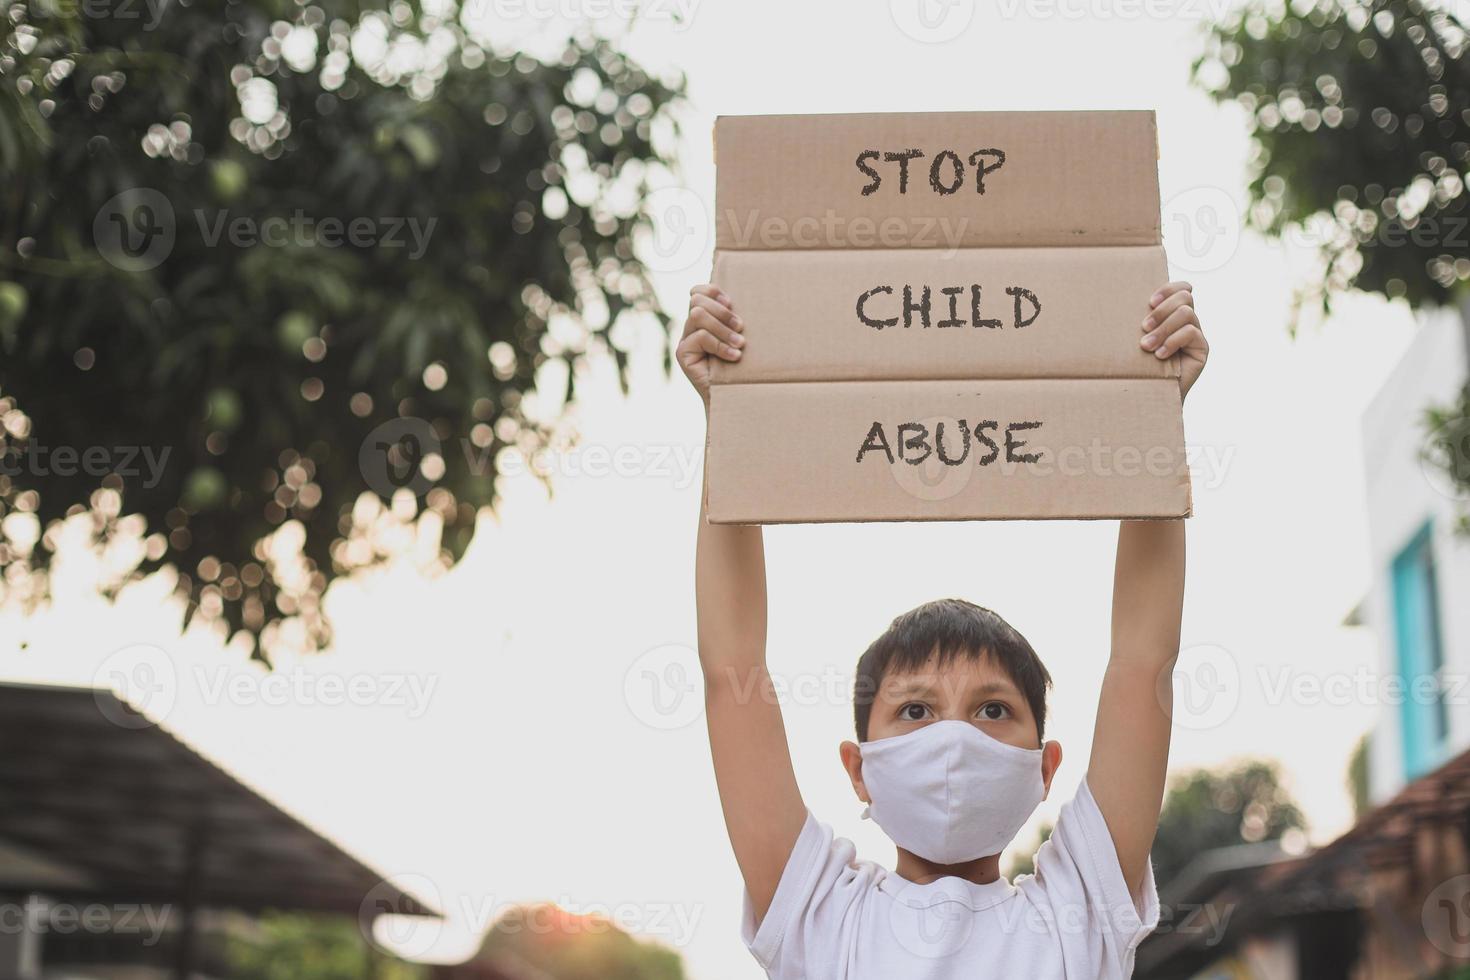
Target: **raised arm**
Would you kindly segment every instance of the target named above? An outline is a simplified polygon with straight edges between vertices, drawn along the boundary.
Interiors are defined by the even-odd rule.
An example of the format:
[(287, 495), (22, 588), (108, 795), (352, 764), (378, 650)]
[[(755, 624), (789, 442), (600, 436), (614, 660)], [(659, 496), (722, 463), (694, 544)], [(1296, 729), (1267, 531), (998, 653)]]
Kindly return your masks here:
[[(1172, 687), (1170, 676), (1179, 651), (1185, 574), (1185, 528), (1183, 520), (1122, 522), (1119, 528), (1112, 607), (1111, 653), (1101, 690), (1087, 783), (1108, 825), (1125, 880), (1136, 900), (1141, 891), (1162, 805), (1171, 733)], [(1209, 350), (1193, 307), (1191, 287), (1186, 283), (1169, 283), (1151, 299), (1152, 314), (1144, 321), (1141, 345), (1162, 358), (1178, 356), (1181, 366), (1181, 393), (1186, 395), (1203, 368)]]
[[(704, 675), (706, 714), (715, 774), (729, 837), (758, 921), (764, 918), (807, 812), (796, 782), (780, 708), (765, 662), (767, 609), (762, 529), (756, 525), (711, 525), (701, 503), (695, 573), (699, 655)], [(713, 286), (698, 286), (692, 291), (689, 317), (677, 353), (678, 362), (708, 406), (709, 358), (738, 360), (742, 326), (725, 295)]]

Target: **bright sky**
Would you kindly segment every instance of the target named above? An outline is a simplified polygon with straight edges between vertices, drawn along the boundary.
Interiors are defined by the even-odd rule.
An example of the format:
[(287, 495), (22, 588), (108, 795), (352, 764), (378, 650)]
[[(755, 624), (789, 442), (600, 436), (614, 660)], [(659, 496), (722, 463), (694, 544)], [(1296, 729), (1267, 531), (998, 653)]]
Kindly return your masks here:
[[(761, 975), (736, 936), (741, 886), (723, 834), (693, 682), (693, 551), (703, 419), (694, 393), (659, 374), (657, 337), (642, 337), (630, 398), (621, 398), (605, 365), (590, 374), (578, 415), (584, 448), (563, 459), (551, 501), (526, 476), (506, 481), (506, 504), (457, 570), (430, 582), (408, 564), (332, 593), (337, 648), (264, 677), (202, 636), (181, 639), (153, 584), (131, 589), (116, 608), (70, 594), (27, 622), (4, 621), (0, 677), (92, 683), (143, 664), (163, 673), (167, 695), (150, 705), (171, 730), (362, 857), (452, 913), (449, 926), (400, 935), (408, 951), (446, 959), (467, 954), (477, 932), (509, 904), (550, 898), (575, 911), (609, 911), (634, 931), (677, 946), (696, 980), (747, 980)], [(1368, 586), (1358, 417), (1412, 334), (1407, 309), (1353, 299), (1327, 327), (1290, 340), (1284, 326), (1293, 286), (1311, 274), (1306, 252), (1227, 234), (1201, 252), (1204, 230), (1236, 225), (1248, 147), (1240, 112), (1218, 108), (1186, 84), (1211, 1), (1079, 0), (933, 3), (944, 43), (922, 43), (910, 5), (746, 2), (698, 5), (685, 26), (648, 13), (626, 43), (646, 63), (685, 69), (692, 101), (681, 148), (686, 186), (712, 205), (711, 123), (718, 113), (1154, 107), (1159, 113), (1166, 240), (1176, 275), (1192, 279), (1214, 356), (1185, 413), (1197, 460), (1184, 637), (1193, 690), (1218, 690), (1175, 734), (1173, 764), (1181, 769), (1256, 754), (1279, 759), (1320, 843), (1350, 822), (1344, 770), (1355, 740), (1375, 722), (1373, 705), (1313, 703), (1283, 695), (1282, 681), (1374, 669), (1372, 637), (1338, 625)], [(852, 796), (836, 754), (851, 725), (846, 686), (856, 657), (892, 616), (930, 598), (958, 594), (997, 609), (1030, 638), (1056, 677), (1049, 732), (1066, 750), (1052, 798), (1037, 817), (1050, 817), (1082, 777), (1107, 643), (1113, 524), (1051, 523), (784, 527), (768, 530), (771, 671), (792, 686), (786, 720), (808, 805), (873, 859), (892, 858)], [(681, 311), (689, 284), (707, 277), (708, 257), (659, 277), (668, 308)], [(348, 705), (322, 678), (357, 684)], [(542, 28), (526, 15), (511, 26)]]

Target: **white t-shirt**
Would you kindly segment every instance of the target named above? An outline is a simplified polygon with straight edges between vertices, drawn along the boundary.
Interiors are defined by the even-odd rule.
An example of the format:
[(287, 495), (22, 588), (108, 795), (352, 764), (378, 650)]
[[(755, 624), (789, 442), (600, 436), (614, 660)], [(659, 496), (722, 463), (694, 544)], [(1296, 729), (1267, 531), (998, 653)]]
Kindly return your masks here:
[(1158, 923), (1159, 907), (1151, 866), (1147, 871), (1140, 905), (1135, 905), (1122, 874), (1105, 821), (1084, 780), (1072, 802), (1063, 806), (1052, 834), (1035, 855), (1035, 874), (981, 885), (950, 876), (925, 884), (912, 883), (871, 862), (856, 860), (854, 845), (808, 814), (767, 913), (756, 930), (750, 896), (746, 895), (741, 937), (772, 980), (980, 980), (987, 977), (1092, 980), (1122, 980), (1132, 975), (1136, 947)]

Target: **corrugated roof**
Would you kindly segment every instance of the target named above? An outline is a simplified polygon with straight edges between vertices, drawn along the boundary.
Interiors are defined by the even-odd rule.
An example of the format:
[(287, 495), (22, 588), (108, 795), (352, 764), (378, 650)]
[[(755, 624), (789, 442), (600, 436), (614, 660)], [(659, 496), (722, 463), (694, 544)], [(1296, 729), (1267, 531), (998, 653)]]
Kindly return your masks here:
[(25, 860), (6, 862), (0, 888), (42, 888), (54, 896), (75, 899), (141, 902), (185, 901), (192, 861), (198, 873), (199, 905), (255, 912), (266, 909), (332, 912), (370, 918), (382, 913), (438, 916), (437, 911), (397, 888), (339, 846), (231, 776), (107, 691), (86, 688), (0, 684), (0, 842)]

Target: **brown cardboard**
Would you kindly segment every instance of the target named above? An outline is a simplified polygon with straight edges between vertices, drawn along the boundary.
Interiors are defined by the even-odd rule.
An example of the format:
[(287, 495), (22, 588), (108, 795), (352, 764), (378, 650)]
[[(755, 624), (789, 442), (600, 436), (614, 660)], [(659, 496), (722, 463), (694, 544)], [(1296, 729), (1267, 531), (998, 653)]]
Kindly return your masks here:
[[(1156, 244), (1161, 242), (1155, 120), (1148, 111), (984, 112), (726, 116), (716, 119), (716, 248), (721, 249), (827, 249), (1114, 245)], [(907, 162), (908, 178), (902, 181), (903, 162), (888, 156), (921, 153)]]
[[(790, 383), (715, 386), (711, 390), (712, 429), (706, 454), (708, 516), (715, 523), (1056, 518), (1179, 518), (1191, 514), (1191, 492), (1185, 457), (1178, 382), (1172, 379), (1097, 380), (893, 381)], [(941, 462), (933, 444), (941, 422), (947, 462)], [(927, 431), (905, 430), (906, 448), (896, 432), (901, 423), (920, 423)], [(961, 431), (972, 433), (967, 450)], [(972, 435), (978, 427), (989, 442)], [(875, 422), (884, 436), (874, 437)]]
[[(716, 122), (717, 234), (713, 280), (731, 296), (748, 341), (740, 362), (713, 365), (706, 464), (707, 518), (717, 523), (1054, 518), (1178, 518), (1191, 513), (1176, 363), (1162, 362), (1138, 346), (1149, 297), (1168, 278), (1160, 231), (1156, 131), (1152, 112), (962, 113), (722, 117)], [(930, 326), (923, 326), (923, 287), (929, 286)], [(933, 446), (943, 422), (945, 457)], [(905, 326), (904, 285), (911, 311)]]
[[(749, 343), (739, 363), (715, 362), (711, 379), (715, 384), (816, 380), (1015, 378), (1178, 377), (1177, 362), (1161, 360), (1138, 346), (1150, 294), (1167, 279), (1167, 265), (1161, 246), (1130, 247), (928, 250), (725, 251), (716, 253), (713, 281), (732, 297)], [(928, 326), (924, 326), (924, 288), (928, 287)]]

